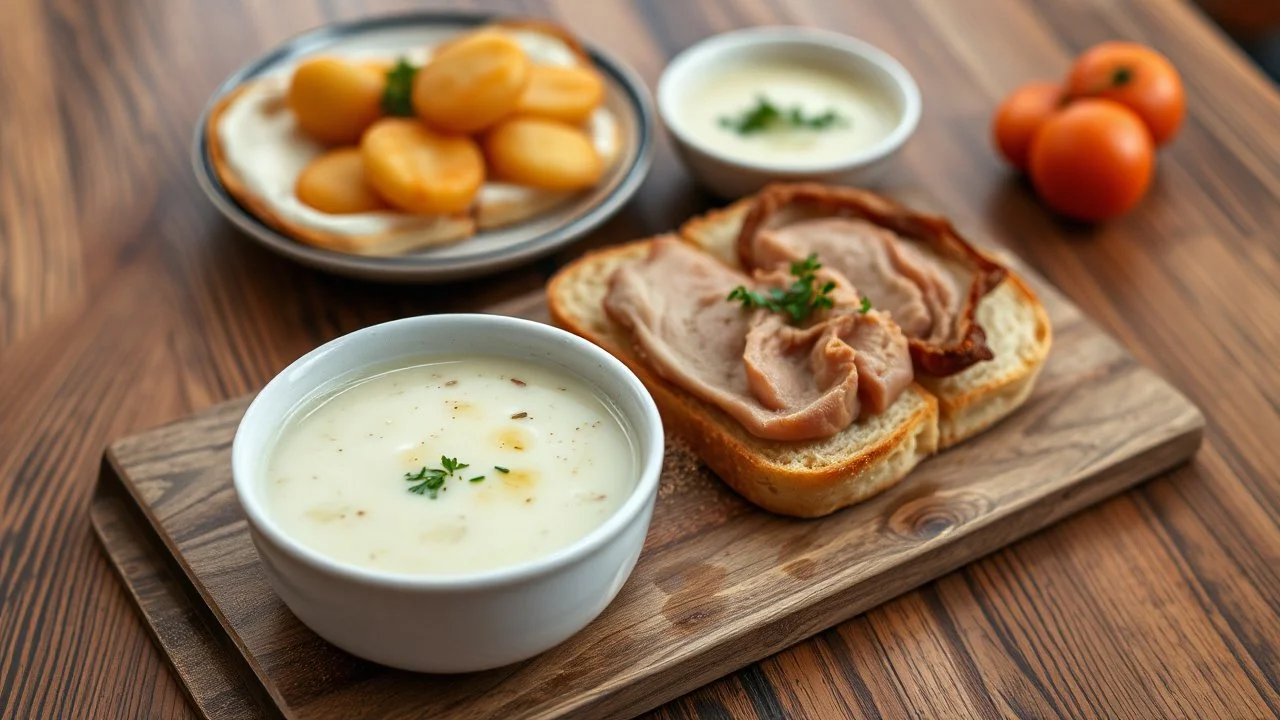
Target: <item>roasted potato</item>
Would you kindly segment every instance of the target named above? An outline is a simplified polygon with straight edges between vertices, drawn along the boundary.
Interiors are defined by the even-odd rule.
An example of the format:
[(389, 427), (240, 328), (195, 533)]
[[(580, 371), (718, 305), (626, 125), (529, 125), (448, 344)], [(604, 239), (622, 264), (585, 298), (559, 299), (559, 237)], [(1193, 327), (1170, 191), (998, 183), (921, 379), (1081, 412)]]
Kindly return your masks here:
[(414, 118), (383, 118), (375, 123), (362, 137), (361, 150), (367, 179), (376, 191), (391, 204), (404, 211), (428, 215), (457, 213), (467, 210), (485, 179), (484, 159), (477, 144), (470, 137), (442, 134), (432, 130)]
[(382, 76), (385, 83), (385, 77), (396, 65), (396, 61), (392, 59), (380, 58), (365, 58), (357, 61), (357, 64)]
[(588, 136), (577, 128), (551, 120), (529, 117), (517, 117), (501, 122), (488, 133), (484, 140), (485, 154), (495, 177), (517, 184), (553, 190), (573, 190), (591, 186), (598, 182), (604, 171), (603, 162)]
[(362, 153), (359, 147), (345, 147), (332, 150), (318, 157), (305, 167), (296, 181), (295, 193), (299, 201), (319, 211), (332, 214), (349, 214), (386, 210), (390, 207), (375, 191), (367, 181)]
[(517, 114), (548, 118), (575, 125), (585, 122), (593, 110), (601, 104), (604, 94), (604, 84), (598, 73), (591, 68), (535, 65), (531, 69), (529, 81), (519, 100), (516, 110)]
[(530, 63), (522, 48), (512, 39), (496, 32), (479, 32), (453, 42), (438, 50), (434, 58), (417, 73), (412, 87), (412, 103), (416, 114), (426, 123), (442, 131), (454, 133), (474, 133), (488, 127), (514, 111), (529, 79)]
[(380, 73), (366, 65), (328, 57), (319, 57), (304, 61), (295, 70), (287, 92), (287, 102), (303, 132), (322, 143), (338, 145), (351, 145), (357, 143), (365, 130), (381, 116), (381, 101), (385, 86), (385, 73)]

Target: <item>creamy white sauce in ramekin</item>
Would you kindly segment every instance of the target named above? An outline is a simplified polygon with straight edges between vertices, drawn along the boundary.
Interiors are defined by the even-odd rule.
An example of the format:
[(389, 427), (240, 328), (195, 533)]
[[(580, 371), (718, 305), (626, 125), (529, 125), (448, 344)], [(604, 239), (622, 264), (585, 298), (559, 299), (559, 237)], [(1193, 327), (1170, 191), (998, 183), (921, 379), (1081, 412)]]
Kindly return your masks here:
[[(893, 132), (899, 118), (888, 97), (863, 79), (835, 71), (820, 64), (780, 58), (761, 58), (717, 68), (703, 76), (688, 90), (676, 116), (684, 131), (705, 147), (720, 154), (762, 164), (784, 166), (828, 162), (832, 158), (850, 155), (875, 145)], [(804, 118), (817, 118), (831, 111), (839, 120), (820, 130), (781, 124), (775, 129), (754, 133), (743, 133), (726, 126), (758, 106), (762, 98), (784, 113), (797, 109)]]

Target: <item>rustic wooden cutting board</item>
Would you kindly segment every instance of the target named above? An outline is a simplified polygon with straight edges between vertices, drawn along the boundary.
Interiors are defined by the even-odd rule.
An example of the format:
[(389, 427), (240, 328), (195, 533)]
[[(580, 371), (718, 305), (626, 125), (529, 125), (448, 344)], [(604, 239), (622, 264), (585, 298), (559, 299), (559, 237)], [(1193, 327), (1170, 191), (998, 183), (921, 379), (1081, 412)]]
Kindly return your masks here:
[[(116, 442), (108, 449), (91, 513), (96, 532), (198, 710), (210, 718), (270, 717), (331, 718), (378, 716), (441, 718), (630, 717), (890, 599), (1188, 458), (1200, 444), (1204, 418), (1186, 398), (1141, 365), (1052, 288), (1031, 276), (1052, 317), (1056, 343), (1034, 393), (1022, 410), (980, 437), (931, 459), (896, 489), (825, 519), (805, 521), (777, 517), (754, 509), (721, 484), (677, 440), (669, 443), (659, 497), (643, 556), (622, 592), (600, 618), (561, 646), (520, 665), (464, 676), (415, 675), (363, 662), (325, 643), (296, 620), (267, 585), (232, 490), (229, 461), (231, 439), (249, 398), (232, 401), (167, 426)], [(492, 310), (545, 320), (540, 293)]]

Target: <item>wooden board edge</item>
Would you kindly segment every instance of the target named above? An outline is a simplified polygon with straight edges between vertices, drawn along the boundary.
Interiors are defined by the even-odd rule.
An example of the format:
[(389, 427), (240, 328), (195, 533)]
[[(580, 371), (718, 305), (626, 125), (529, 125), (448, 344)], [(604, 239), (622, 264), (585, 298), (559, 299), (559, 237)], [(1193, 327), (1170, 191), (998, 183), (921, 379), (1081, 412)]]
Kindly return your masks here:
[(1157, 475), (1188, 462), (1202, 444), (1205, 420), (1191, 403), (1185, 426), (1144, 452), (1070, 484), (1055, 493), (1044, 496), (997, 522), (974, 530), (959, 543), (943, 543), (918, 557), (907, 573), (898, 567), (834, 594), (795, 614), (781, 617), (742, 635), (728, 637), (699, 657), (695, 663), (675, 665), (646, 677), (643, 682), (624, 685), (613, 691), (597, 694), (583, 703), (538, 717), (583, 720), (602, 717), (630, 718), (642, 714), (742, 668), (766, 658), (979, 559)]
[(160, 652), (191, 705), (201, 717), (211, 720), (263, 718), (282, 718), (280, 711), (251, 676), (251, 670), (237, 662), (237, 655), (222, 643), (180, 574), (174, 571), (158, 539), (135, 507), (112, 463), (104, 455), (98, 481), (89, 504), (90, 524), (106, 559), (122, 584), (154, 644)]
[[(150, 505), (133, 484), (124, 481), (125, 473), (116, 451), (118, 443), (113, 443), (104, 453), (100, 479), (108, 477), (115, 479), (110, 486), (129, 500), (128, 505), (139, 527), (145, 528), (152, 547), (156, 548), (171, 577), (178, 580), (181, 588), (186, 592), (189, 605), (197, 610), (209, 627), (222, 630), (215, 635), (223, 650), (232, 657), (237, 668), (243, 671), (245, 682), (251, 683), (262, 704), (284, 712), (288, 705), (233, 627), (205, 589), (172, 538), (160, 532), (160, 520), (153, 515)], [(216, 416), (220, 404), (187, 418), (196, 420)], [(246, 396), (229, 402), (238, 403), (253, 396)], [(182, 421), (176, 421), (168, 425), (177, 425)]]

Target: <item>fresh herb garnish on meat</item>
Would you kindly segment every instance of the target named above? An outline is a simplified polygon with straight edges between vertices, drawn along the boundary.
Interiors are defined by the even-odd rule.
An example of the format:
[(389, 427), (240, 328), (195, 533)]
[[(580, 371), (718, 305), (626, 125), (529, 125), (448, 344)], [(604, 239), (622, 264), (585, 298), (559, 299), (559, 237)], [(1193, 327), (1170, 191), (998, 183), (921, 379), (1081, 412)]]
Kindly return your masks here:
[(740, 285), (731, 291), (726, 300), (741, 302), (744, 308), (763, 308), (774, 312), (785, 313), (796, 323), (801, 322), (816, 310), (834, 307), (834, 302), (830, 295), (835, 286), (834, 282), (829, 281), (821, 286), (817, 285), (816, 271), (822, 267), (816, 256), (812, 253), (805, 260), (791, 264), (790, 272), (796, 278), (789, 288), (771, 288), (765, 293), (756, 292)]
[(830, 128), (849, 126), (849, 120), (830, 109), (820, 114), (806, 115), (800, 107), (780, 108), (763, 96), (758, 96), (755, 106), (745, 110), (736, 116), (721, 116), (719, 120), (720, 126), (742, 135), (750, 135), (779, 130), (792, 130), (799, 129), (820, 131)]
[(387, 73), (387, 81), (382, 100), (383, 111), (388, 115), (395, 116), (411, 117), (415, 115), (412, 105), (411, 98), (412, 85), (419, 68), (412, 65), (405, 58), (400, 58), (397, 62)]
[(860, 304), (859, 313), (865, 315), (872, 307), (870, 299), (866, 297), (862, 297)]

